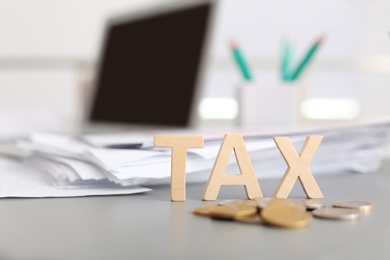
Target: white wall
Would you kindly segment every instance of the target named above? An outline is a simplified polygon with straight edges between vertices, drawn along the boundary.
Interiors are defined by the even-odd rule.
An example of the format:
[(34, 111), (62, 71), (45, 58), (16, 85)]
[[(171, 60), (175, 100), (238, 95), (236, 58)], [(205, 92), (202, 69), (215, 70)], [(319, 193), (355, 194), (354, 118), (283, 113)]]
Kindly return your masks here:
[(133, 10), (157, 2), (156, 0), (116, 0), (104, 1), (82, 0), (0, 0), (0, 57), (52, 57), (65, 57), (89, 59), (94, 58), (97, 53), (104, 24), (106, 20), (110, 15), (128, 10)]

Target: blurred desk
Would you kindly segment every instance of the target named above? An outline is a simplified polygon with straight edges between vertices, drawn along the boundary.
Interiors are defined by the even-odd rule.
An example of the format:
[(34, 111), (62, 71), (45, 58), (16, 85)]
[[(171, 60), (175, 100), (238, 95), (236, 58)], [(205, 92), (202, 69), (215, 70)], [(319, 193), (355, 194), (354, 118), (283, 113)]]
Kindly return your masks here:
[[(192, 215), (192, 208), (205, 204), (201, 199), (205, 184), (187, 185), (187, 202), (170, 203), (170, 190), (169, 186), (155, 187), (153, 191), (145, 194), (125, 196), (48, 199), (0, 199), (0, 228), (1, 232), (0, 259), (38, 259), (42, 260), (77, 259), (83, 260), (114, 259), (343, 259), (390, 259), (390, 242), (390, 160), (378, 173), (365, 175), (357, 174), (334, 176), (321, 176), (316, 178), (326, 198), (325, 202), (329, 205), (335, 200), (348, 199), (365, 200), (374, 203), (374, 208), (369, 214), (355, 221), (335, 221), (314, 219), (310, 227), (303, 229), (285, 229), (213, 220)], [(222, 187), (219, 200), (235, 198), (246, 198), (243, 187)], [(274, 180), (259, 180), (264, 196), (271, 196), (279, 180)], [(294, 197), (303, 196), (303, 190), (297, 184), (292, 193)]]

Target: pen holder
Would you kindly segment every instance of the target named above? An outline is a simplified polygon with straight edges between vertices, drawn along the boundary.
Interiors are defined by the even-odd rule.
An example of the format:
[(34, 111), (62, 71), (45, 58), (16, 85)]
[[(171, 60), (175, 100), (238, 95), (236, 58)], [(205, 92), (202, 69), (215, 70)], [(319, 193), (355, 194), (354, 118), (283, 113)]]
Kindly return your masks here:
[(238, 122), (239, 126), (246, 127), (287, 127), (296, 126), (298, 123), (300, 118), (299, 109), (299, 98), (297, 85), (293, 84), (287, 84), (275, 86), (262, 86), (254, 84), (243, 84), (239, 86), (237, 99), (239, 104)]

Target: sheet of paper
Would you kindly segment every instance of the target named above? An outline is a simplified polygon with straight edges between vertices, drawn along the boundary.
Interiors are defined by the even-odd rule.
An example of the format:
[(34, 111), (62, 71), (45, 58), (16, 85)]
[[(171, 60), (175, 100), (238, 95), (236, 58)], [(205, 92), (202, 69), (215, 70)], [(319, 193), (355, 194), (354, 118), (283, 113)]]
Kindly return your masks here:
[(48, 133), (34, 133), (30, 136), (31, 142), (32, 140), (35, 144), (49, 147), (53, 147), (62, 151), (75, 154), (81, 154), (86, 151), (89, 147), (90, 146), (82, 142), (76, 140), (68, 136), (64, 135)]
[(99, 188), (63, 189), (58, 189), (52, 186), (36, 172), (31, 168), (27, 167), (19, 162), (12, 159), (0, 157), (0, 198), (11, 197), (70, 197), (89, 196), (108, 195), (131, 194), (151, 191), (151, 189), (141, 187)]
[(110, 169), (120, 167), (127, 164), (131, 163), (135, 163), (148, 158), (163, 155), (170, 157), (170, 155), (163, 151), (138, 150), (126, 149), (89, 149), (89, 151), (92, 155), (94, 159), (98, 162), (106, 169)]
[(132, 133), (108, 133), (104, 134), (94, 134), (84, 135), (83, 138), (88, 144), (98, 147), (106, 147), (120, 145), (141, 145), (147, 142), (153, 142), (154, 137), (152, 134)]
[(105, 179), (108, 177), (107, 176), (103, 174), (102, 169), (99, 169), (98, 167), (88, 163), (81, 161), (73, 159), (66, 158), (62, 158), (57, 156), (53, 156), (49, 158), (53, 161), (64, 164), (68, 166), (79, 176), (81, 180), (100, 180)]

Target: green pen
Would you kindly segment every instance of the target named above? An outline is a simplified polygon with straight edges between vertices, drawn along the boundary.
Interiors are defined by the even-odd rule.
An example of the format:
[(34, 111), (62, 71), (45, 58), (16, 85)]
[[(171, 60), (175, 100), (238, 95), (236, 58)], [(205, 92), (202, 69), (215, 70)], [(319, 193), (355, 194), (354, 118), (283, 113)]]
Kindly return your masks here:
[(291, 81), (291, 64), (293, 53), (293, 49), (289, 42), (283, 39), (281, 45), (282, 51), (281, 70), (281, 76), (283, 81)]
[(320, 37), (313, 45), (309, 50), (308, 52), (291, 76), (291, 80), (296, 80), (300, 75), (304, 69), (311, 60), (317, 50), (323, 41), (323, 37)]
[(250, 71), (244, 58), (240, 50), (236, 41), (232, 40), (230, 43), (230, 48), (231, 46), (233, 56), (243, 76), (246, 81), (250, 81), (252, 80), (252, 76)]

